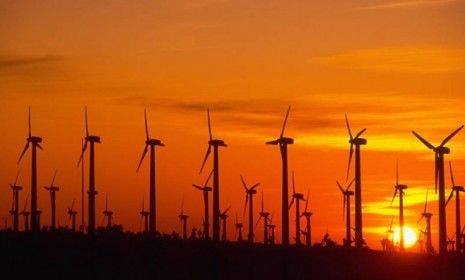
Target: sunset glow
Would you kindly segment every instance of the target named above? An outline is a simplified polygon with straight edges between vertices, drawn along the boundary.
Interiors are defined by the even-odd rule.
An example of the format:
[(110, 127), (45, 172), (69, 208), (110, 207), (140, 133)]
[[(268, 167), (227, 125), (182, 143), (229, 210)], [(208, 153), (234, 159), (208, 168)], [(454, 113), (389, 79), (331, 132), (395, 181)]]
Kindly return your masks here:
[[(77, 167), (85, 134), (84, 107), (88, 107), (88, 119), (90, 132), (101, 137), (101, 144), (96, 145), (96, 221), (101, 227), (106, 196), (113, 213), (113, 222), (131, 231), (142, 231), (140, 215), (142, 204), (148, 210), (149, 182), (148, 158), (135, 173), (146, 141), (143, 112), (146, 108), (150, 136), (160, 140), (167, 146), (156, 150), (156, 188), (157, 228), (166, 233), (182, 231), (178, 216), (182, 209), (189, 216), (188, 227), (201, 228), (203, 223), (203, 196), (192, 184), (203, 184), (212, 169), (212, 157), (208, 160), (203, 171), (199, 173), (208, 145), (207, 107), (210, 111), (213, 138), (223, 139), (228, 146), (220, 149), (220, 211), (229, 207), (228, 239), (234, 240), (234, 218), (247, 225), (248, 216), (243, 214), (245, 196), (239, 175), (251, 183), (259, 182), (254, 211), (257, 220), (262, 192), (265, 206), (276, 224), (276, 241), (281, 237), (281, 156), (279, 150), (264, 143), (279, 137), (286, 109), (291, 106), (285, 134), (296, 142), (288, 147), (289, 175), (294, 172), (298, 191), (309, 195), (308, 208), (312, 213), (312, 242), (320, 242), (326, 232), (340, 245), (345, 235), (345, 221), (342, 214), (343, 200), (335, 181), (345, 183), (354, 177), (354, 162), (346, 180), (350, 144), (344, 116), (348, 115), (353, 132), (368, 128), (363, 136), (368, 142), (361, 152), (364, 239), (370, 248), (381, 249), (380, 242), (394, 217), (393, 229), (398, 226), (398, 201), (390, 205), (396, 181), (396, 160), (399, 164), (400, 181), (408, 186), (404, 199), (406, 246), (415, 251), (417, 232), (425, 227), (424, 221), (417, 224), (429, 189), (428, 211), (432, 212), (432, 244), (438, 246), (438, 196), (434, 192), (434, 154), (410, 133), (414, 130), (436, 145), (465, 121), (465, 0), (287, 1), (203, 0), (121, 1), (43, 1), (37, 3), (26, 1), (1, 1), (0, 8), (0, 123), (2, 154), (0, 158), (0, 217), (11, 227), (12, 184), (18, 171), (18, 182), (23, 188), (19, 195), (21, 211), (31, 187), (31, 156), (29, 152), (16, 164), (28, 137), (28, 109), (30, 105), (33, 134), (43, 138), (43, 150), (38, 150), (38, 202), (44, 226), (50, 224), (50, 197), (44, 186), (49, 186), (56, 169), (57, 225), (70, 226), (67, 210), (75, 199), (76, 221), (81, 225), (81, 169)], [(451, 151), (444, 159), (453, 161), (456, 183), (465, 185), (465, 130), (447, 144)], [(448, 234), (455, 231), (455, 209), (451, 202), (446, 210)], [(296, 237), (293, 209), (290, 213), (290, 238)], [(86, 194), (88, 189), (88, 154), (84, 156)], [(258, 225), (254, 235), (260, 243), (263, 238), (263, 228)], [(450, 191), (449, 171), (446, 167), (446, 194)]]

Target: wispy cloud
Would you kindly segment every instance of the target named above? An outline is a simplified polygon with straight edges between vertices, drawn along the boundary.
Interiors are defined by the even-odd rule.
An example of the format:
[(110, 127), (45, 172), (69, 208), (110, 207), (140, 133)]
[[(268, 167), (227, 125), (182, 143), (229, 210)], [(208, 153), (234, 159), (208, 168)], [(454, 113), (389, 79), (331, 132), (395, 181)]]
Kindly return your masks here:
[(423, 73), (421, 74), (444, 72), (465, 72), (465, 49), (461, 48), (381, 48), (379, 49), (370, 49), (358, 50), (346, 53), (317, 57), (310, 59), (310, 63), (323, 64), (348, 69), (353, 69), (373, 71), (407, 72), (412, 73)]
[(391, 1), (387, 3), (361, 7), (357, 9), (366, 10), (373, 10), (392, 9), (407, 8), (426, 7), (430, 7), (451, 4), (449, 3), (457, 2), (457, 0), (417, 0), (413, 1), (401, 1), (391, 2)]
[(56, 62), (62, 60), (62, 58), (58, 56), (51, 55), (39, 56), (26, 57), (16, 56), (4, 56), (0, 55), (0, 71), (3, 70), (12, 68), (39, 64), (43, 64), (52, 62)]

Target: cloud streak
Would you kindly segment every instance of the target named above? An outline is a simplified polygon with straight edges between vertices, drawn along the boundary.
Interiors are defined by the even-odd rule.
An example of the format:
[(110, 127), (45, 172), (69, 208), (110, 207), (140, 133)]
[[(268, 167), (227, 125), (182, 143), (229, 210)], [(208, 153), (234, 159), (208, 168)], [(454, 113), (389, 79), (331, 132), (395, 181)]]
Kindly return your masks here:
[(382, 48), (378, 49), (365, 49), (344, 53), (318, 57), (310, 59), (310, 63), (332, 66), (340, 68), (373, 71), (413, 73), (427, 74), (430, 73), (456, 72), (465, 72), (465, 49), (461, 48)]
[(427, 7), (431, 7), (445, 5), (455, 2), (457, 2), (457, 0), (417, 0), (415, 1), (410, 1), (392, 2), (385, 4), (381, 4), (369, 6), (358, 8), (360, 10), (378, 10), (393, 9), (408, 8)]
[(32, 65), (52, 63), (55, 62), (60, 61), (63, 59), (61, 57), (52, 55), (47, 55), (43, 56), (24, 57), (12, 56), (0, 56), (0, 71), (18, 67), (28, 66)]

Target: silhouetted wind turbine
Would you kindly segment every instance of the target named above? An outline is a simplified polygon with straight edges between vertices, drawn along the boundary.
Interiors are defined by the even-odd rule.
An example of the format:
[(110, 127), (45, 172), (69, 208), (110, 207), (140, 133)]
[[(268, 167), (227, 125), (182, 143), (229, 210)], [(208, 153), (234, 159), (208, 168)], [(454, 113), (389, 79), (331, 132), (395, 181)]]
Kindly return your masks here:
[[(85, 228), (85, 185), (84, 181), (85, 181), (84, 162), (81, 162), (81, 230), (84, 234)], [(85, 145), (85, 139), (82, 139), (82, 149), (84, 149)]]
[(13, 216), (13, 229), (14, 231), (18, 231), (19, 227), (19, 191), (22, 190), (22, 186), (16, 184), (19, 176), (19, 172), (18, 172), (15, 179), (14, 184), (10, 184), (13, 194), (12, 208), (10, 212)]
[(221, 240), (223, 241), (221, 242), (226, 242), (227, 240), (227, 220), (228, 216), (227, 213), (231, 207), (231, 206), (224, 211), (220, 213), (219, 217), (222, 221), (223, 225), (222, 236)]
[(289, 221), (288, 198), (288, 164), (287, 145), (295, 143), (292, 138), (284, 137), (284, 133), (287, 120), (290, 110), (291, 106), (289, 106), (286, 114), (281, 133), (278, 139), (271, 141), (266, 142), (266, 144), (273, 145), (279, 145), (281, 153), (282, 163), (282, 245), (286, 246), (289, 245)]
[(144, 222), (144, 233), (148, 233), (149, 229), (148, 224), (148, 218), (150, 214), (150, 212), (146, 211), (145, 208), (144, 203), (145, 205), (145, 200), (143, 197), (142, 204), (142, 208), (140, 213), (141, 217), (141, 221), (143, 218)]
[(30, 223), (32, 231), (38, 231), (40, 227), (39, 228), (37, 217), (37, 204), (38, 206), (37, 191), (37, 148), (42, 149), (44, 148), (38, 143), (42, 143), (42, 138), (37, 136), (32, 136), (31, 127), (31, 111), (29, 106), (28, 125), (28, 136), (26, 145), (23, 150), (19, 158), (18, 163), (19, 164), (24, 155), (28, 149), (30, 144), (32, 148), (31, 167), (32, 165), (31, 172), (31, 219)]
[(276, 225), (273, 224), (273, 214), (270, 219), (269, 226), (269, 227), (271, 230), (271, 231), (270, 235), (269, 240), (270, 245), (274, 245), (275, 243), (275, 231)]
[(399, 234), (400, 236), (399, 241), (400, 251), (404, 251), (404, 225), (403, 204), (403, 200), (404, 190), (407, 189), (407, 185), (399, 184), (399, 180), (398, 163), (396, 165), (396, 180), (395, 191), (391, 201), (391, 206), (398, 192), (399, 196), (399, 228), (400, 226)]
[(105, 218), (106, 216), (107, 220), (107, 229), (111, 229), (112, 225), (112, 221), (113, 211), (108, 210), (108, 197), (106, 194), (105, 207), (105, 211), (103, 213)]
[(156, 185), (155, 152), (155, 146), (165, 146), (160, 140), (149, 137), (149, 132), (148, 128), (146, 110), (144, 110), (145, 127), (146, 135), (145, 147), (140, 160), (137, 170), (138, 171), (148, 150), (148, 147), (150, 147), (150, 184), (149, 209), (150, 213), (149, 218), (149, 233), (156, 233)]
[(301, 216), (305, 217), (306, 221), (306, 229), (304, 232), (305, 239), (305, 243), (307, 247), (311, 247), (311, 223), (310, 219), (312, 215), (312, 213), (306, 209), (308, 209), (309, 194), (309, 190), (307, 193), (307, 195), (306, 202), (304, 211), (302, 212)]
[(51, 205), (51, 229), (55, 229), (56, 227), (56, 222), (55, 224), (56, 218), (56, 192), (59, 191), (59, 187), (54, 185), (54, 182), (56, 177), (57, 171), (55, 171), (53, 178), (51, 182), (50, 186), (45, 186), (44, 188), (50, 193)]
[(417, 225), (424, 217), (425, 219), (427, 224), (426, 227), (426, 241), (425, 246), (427, 253), (434, 253), (434, 250), (432, 245), (431, 236), (431, 218), (433, 214), (428, 212), (426, 212), (427, 208), (428, 195), (428, 191), (427, 191), (425, 200), (424, 209), (419, 220), (417, 221)]
[(236, 233), (237, 241), (240, 242), (244, 241), (243, 240), (242, 233), (243, 224), (241, 223), (239, 223), (238, 218), (236, 213), (236, 223), (235, 221)]
[(346, 214), (345, 218), (346, 220), (346, 237), (344, 241), (344, 245), (347, 247), (351, 247), (352, 240), (351, 235), (351, 213), (350, 200), (350, 196), (354, 196), (354, 192), (349, 190), (355, 179), (353, 179), (346, 187), (344, 190), (341, 185), (338, 181), (336, 181), (337, 185), (341, 192), (343, 196), (343, 220), (344, 218), (344, 214)]
[(24, 206), (23, 211), (20, 213), (23, 217), (24, 215), (24, 223), (25, 221), (24, 231), (29, 231), (29, 218), (30, 212), (26, 210), (27, 204), (29, 197), (29, 195), (27, 195)]
[(246, 193), (246, 197), (243, 216), (245, 216), (245, 213), (247, 209), (247, 204), (249, 201), (249, 217), (248, 221), (249, 227), (248, 238), (248, 242), (253, 243), (254, 241), (254, 236), (253, 215), (253, 195), (256, 194), (256, 188), (261, 184), (259, 183), (255, 184), (249, 188), (248, 188), (241, 174), (241, 181)]
[(213, 139), (211, 128), (211, 126), (209, 110), (207, 110), (208, 124), (209, 135), (208, 148), (205, 155), (200, 171), (201, 173), (209, 156), (211, 152), (211, 148), (213, 145), (213, 241), (219, 241), (219, 230), (220, 232), (219, 219), (220, 210), (219, 201), (219, 158), (218, 147), (227, 147), (223, 140)]
[(101, 143), (99, 136), (89, 135), (88, 123), (87, 116), (87, 107), (85, 107), (85, 123), (86, 133), (84, 145), (82, 149), (81, 155), (78, 162), (78, 168), (83, 158), (84, 154), (87, 148), (87, 144), (90, 143), (89, 154), (89, 180), (88, 203), (88, 216), (89, 214), (88, 223), (88, 234), (92, 235), (95, 231), (95, 196), (99, 193), (95, 189), (95, 171), (94, 148), (94, 143)]
[(456, 247), (457, 252), (460, 252), (462, 247), (461, 244), (461, 233), (460, 202), (460, 192), (465, 192), (464, 186), (460, 186), (456, 185), (454, 180), (452, 166), (451, 162), (449, 160), (450, 174), (451, 178), (452, 188), (451, 192), (445, 204), (447, 205), (453, 196), (455, 191), (456, 205), (456, 244), (455, 249)]
[(349, 174), (351, 162), (355, 145), (355, 247), (359, 248), (363, 246), (364, 242), (363, 237), (362, 214), (362, 210), (361, 179), (361, 167), (360, 146), (367, 144), (367, 140), (359, 137), (366, 131), (366, 127), (360, 131), (353, 138), (352, 134), (347, 116), (345, 115), (346, 124), (350, 138), (349, 141), (350, 145), (350, 149), (347, 172), (346, 181), (349, 177)]
[(208, 192), (212, 191), (212, 188), (207, 186), (210, 179), (213, 173), (213, 169), (212, 171), (207, 178), (207, 179), (203, 187), (200, 186), (195, 184), (192, 184), (192, 186), (202, 191), (203, 195), (204, 205), (204, 225), (203, 223), (204, 231), (204, 237), (205, 239), (209, 239), (209, 209), (208, 196)]
[(263, 191), (262, 191), (261, 210), (259, 213), (259, 218), (257, 221), (257, 225), (260, 221), (262, 217), (263, 218), (264, 224), (264, 244), (268, 244), (269, 243), (268, 232), (269, 213), (269, 212), (264, 211), (264, 204)]
[(431, 144), (414, 131), (412, 132), (423, 144), (434, 152), (435, 156), (435, 187), (436, 193), (439, 187), (439, 207), (439, 228), (438, 226), (439, 234), (439, 253), (442, 254), (447, 252), (447, 235), (446, 222), (445, 199), (445, 189), (444, 166), (444, 155), (450, 153), (450, 149), (444, 145), (453, 138), (463, 127), (463, 125), (454, 131), (442, 141), (440, 145), (436, 147)]
[(296, 234), (295, 241), (296, 239), (296, 244), (299, 245), (301, 244), (301, 240), (300, 236), (301, 232), (300, 227), (300, 216), (301, 218), (300, 211), (300, 200), (301, 200), (305, 201), (304, 196), (304, 195), (300, 193), (296, 193), (295, 190), (294, 172), (292, 172), (292, 179), (293, 195), (291, 201), (289, 205), (289, 209), (291, 208), (294, 202), (295, 199), (296, 203), (295, 211), (296, 215), (296, 224), (295, 222), (296, 228)]
[(77, 211), (74, 210), (74, 207), (75, 199), (73, 199), (70, 209), (69, 207), (67, 213), (68, 214), (71, 220), (72, 230), (74, 233), (76, 230), (76, 219)]
[(184, 214), (183, 209), (184, 201), (184, 197), (182, 201), (180, 216), (179, 214), (178, 217), (180, 220), (182, 224), (183, 235), (183, 239), (186, 240), (187, 240), (187, 220), (189, 217), (188, 215)]

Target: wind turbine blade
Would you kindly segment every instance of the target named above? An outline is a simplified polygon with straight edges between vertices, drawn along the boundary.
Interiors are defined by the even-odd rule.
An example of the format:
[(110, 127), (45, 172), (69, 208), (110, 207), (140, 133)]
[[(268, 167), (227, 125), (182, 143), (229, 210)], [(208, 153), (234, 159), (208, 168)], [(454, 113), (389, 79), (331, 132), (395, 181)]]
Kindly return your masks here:
[(261, 207), (261, 212), (264, 212), (264, 203), (263, 194), (263, 190), (262, 192)]
[(31, 126), (31, 109), (29, 105), (28, 114), (28, 134), (29, 138), (30, 138), (32, 134), (31, 129), (32, 131)]
[(343, 195), (344, 195), (344, 191), (342, 187), (338, 181), (336, 180), (337, 185)]
[(448, 136), (444, 139), (440, 145), (441, 147), (443, 146), (457, 134), (464, 126), (463, 124), (462, 126), (461, 126), (454, 131)]
[(435, 153), (435, 193), (437, 193), (438, 185), (439, 168), (439, 158), (437, 153)]
[(449, 202), (453, 196), (454, 190), (451, 190), (450, 194), (445, 204), (447, 206)]
[(35, 145), (41, 150), (43, 150), (43, 147), (38, 143)]
[(349, 154), (348, 164), (347, 168), (346, 181), (348, 180), (349, 173), (350, 171), (351, 161), (353, 154), (353, 145), (351, 142)]
[(209, 137), (210, 142), (213, 138), (212, 136), (211, 125), (210, 116), (209, 109), (207, 109), (208, 124), (209, 136)]
[(57, 173), (57, 170), (55, 170), (54, 174), (50, 187), (52, 187), (54, 183)]
[(398, 189), (396, 188), (393, 196), (390, 204), (392, 206), (394, 200), (397, 194)]
[(421, 220), (424, 218), (423, 213), (420, 218), (417, 220), (417, 224), (421, 222)]
[(428, 192), (427, 190), (426, 197), (424, 207), (423, 213), (426, 213), (427, 206), (428, 196)]
[(305, 208), (304, 212), (307, 212), (309, 197), (309, 189), (307, 192), (307, 197), (306, 201)]
[(16, 186), (17, 185), (17, 181), (19, 177), (20, 171), (18, 171), (14, 182), (14, 186)]
[(362, 135), (366, 130), (366, 128), (363, 129), (356, 134), (355, 139), (356, 139)]
[(426, 146), (430, 149), (434, 150), (435, 148), (435, 147), (422, 137), (419, 134), (412, 130), (412, 133)]
[(28, 141), (25, 146), (17, 162), (17, 164), (19, 164), (22, 158), (26, 152), (29, 146), (29, 141)]
[(256, 224), (255, 224), (254, 228), (256, 228), (262, 218), (261, 214), (257, 220)]
[(294, 170), (292, 173), (292, 182), (293, 192), (293, 196), (295, 193), (295, 185), (294, 174)]
[(231, 207), (230, 205), (222, 214), (222, 215), (226, 215), (230, 209)]
[(26, 198), (23, 210), (24, 213), (26, 211), (27, 203), (28, 205), (29, 193)]
[(396, 186), (399, 185), (399, 167), (398, 160), (396, 160)]
[(288, 208), (289, 210), (291, 208), (294, 202), (294, 198), (295, 200), (294, 196), (293, 196), (289, 205)]
[(345, 119), (347, 128), (350, 138), (351, 141), (353, 138), (350, 127), (348, 119), (347, 114), (345, 114)]
[(86, 133), (86, 137), (89, 136), (88, 123), (87, 110), (87, 106), (85, 106), (85, 123)]
[(354, 183), (355, 179), (355, 177), (354, 177), (347, 187), (345, 191), (348, 191), (353, 183)]
[(147, 120), (146, 109), (144, 109), (144, 114), (145, 126), (146, 136), (146, 140), (149, 140), (149, 133)]
[(261, 184), (259, 183), (257, 183), (253, 185), (250, 189), (251, 190), (253, 190)]
[(291, 107), (291, 105), (289, 105), (285, 118), (282, 129), (280, 136), (280, 138), (282, 138), (284, 134), (285, 128), (289, 114)]
[(205, 182), (204, 187), (207, 187), (208, 183), (210, 179), (213, 174), (213, 169), (209, 174)]
[(248, 202), (249, 197), (248, 193), (246, 193), (246, 197), (245, 204), (244, 208), (243, 217), (245, 216)]
[(342, 219), (344, 220), (345, 213), (346, 203), (346, 198), (347, 200), (345, 193), (343, 196), (343, 206)]
[(391, 221), (389, 229), (390, 232), (392, 229), (393, 221), (394, 217), (391, 217)]
[(202, 191), (205, 189), (195, 184), (192, 184), (192, 186)]
[(201, 173), (205, 165), (209, 155), (211, 151), (211, 146), (209, 145), (207, 150), (203, 161), (202, 164), (201, 168), (199, 173)]
[(144, 149), (140, 160), (137, 168), (136, 172), (138, 172), (145, 156), (148, 150), (148, 145), (146, 144)]
[(453, 188), (455, 185), (453, 173), (451, 161), (449, 161), (450, 174), (451, 178), (451, 181)]
[(240, 176), (242, 183), (243, 186), (246, 191), (248, 190), (247, 187), (247, 186), (244, 180), (242, 175), (240, 175)]
[(77, 164), (77, 166), (78, 168), (80, 164), (83, 159), (84, 153), (87, 147), (87, 140), (85, 140), (84, 143), (84, 145), (83, 145), (81, 154)]

